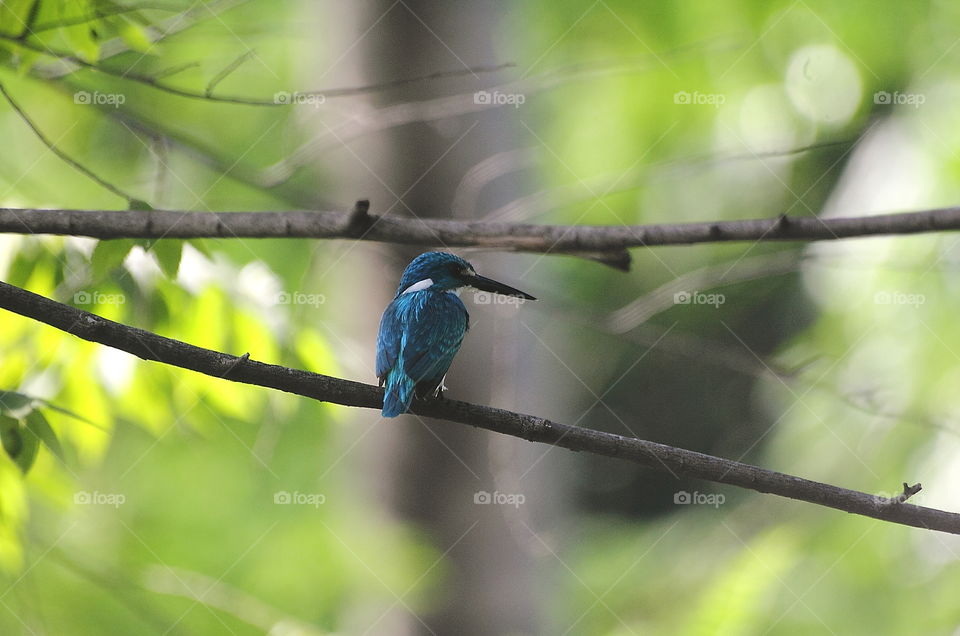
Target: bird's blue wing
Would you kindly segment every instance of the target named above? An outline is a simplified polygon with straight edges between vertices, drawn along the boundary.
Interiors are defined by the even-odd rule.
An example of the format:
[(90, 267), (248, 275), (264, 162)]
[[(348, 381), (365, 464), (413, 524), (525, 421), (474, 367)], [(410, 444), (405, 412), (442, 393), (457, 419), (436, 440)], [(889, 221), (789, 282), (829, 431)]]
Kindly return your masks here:
[(411, 314), (406, 322), (407, 330), (402, 346), (402, 356), (404, 372), (417, 383), (423, 382), (438, 385), (459, 349), (468, 326), (468, 315), (466, 309), (460, 299), (450, 293), (416, 292), (411, 307)]
[(397, 299), (388, 305), (382, 317), (377, 340), (376, 373), (382, 386), (390, 370), (395, 364), (399, 355), (400, 351), (403, 328), (400, 318), (400, 307)]
[[(387, 384), (389, 393), (392, 387), (410, 383), (408, 391), (414, 383), (421, 394), (431, 393), (439, 386), (460, 347), (469, 323), (469, 316), (462, 302), (455, 295), (424, 290), (402, 295), (388, 305), (381, 320), (377, 343), (376, 372), (381, 385)], [(396, 397), (401, 402), (408, 403), (410, 395), (400, 391)]]

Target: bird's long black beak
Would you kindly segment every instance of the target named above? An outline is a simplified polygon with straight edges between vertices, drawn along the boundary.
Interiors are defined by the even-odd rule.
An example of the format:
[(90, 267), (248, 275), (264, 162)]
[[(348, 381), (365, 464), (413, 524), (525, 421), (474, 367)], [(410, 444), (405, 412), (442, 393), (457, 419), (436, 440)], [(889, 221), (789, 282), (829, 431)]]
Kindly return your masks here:
[(538, 300), (531, 295), (502, 283), (480, 275), (475, 276), (471, 276), (466, 279), (468, 285), (480, 290), (495, 293), (522, 298), (528, 300)]

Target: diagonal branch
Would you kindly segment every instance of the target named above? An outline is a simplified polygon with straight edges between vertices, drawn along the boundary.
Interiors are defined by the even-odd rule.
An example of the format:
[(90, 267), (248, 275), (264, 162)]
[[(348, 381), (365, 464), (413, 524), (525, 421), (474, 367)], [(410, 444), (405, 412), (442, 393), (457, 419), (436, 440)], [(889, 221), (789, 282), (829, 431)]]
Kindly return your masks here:
[[(742, 463), (640, 439), (562, 424), (534, 416), (457, 401), (443, 399), (415, 404), (413, 410), (416, 414), (448, 420), (532, 441), (631, 461), (654, 469), (777, 495), (894, 523), (960, 535), (960, 514), (905, 503), (906, 498), (919, 491), (921, 485), (905, 486), (903, 494), (892, 498), (882, 497), (772, 471)], [(352, 407), (381, 408), (383, 390), (374, 386), (252, 360), (246, 355), (236, 356), (199, 347), (105, 319), (0, 281), (0, 307), (51, 326), (86, 340), (115, 348), (148, 360), (188, 369), (227, 380), (271, 388), (319, 400)]]
[(199, 212), (164, 210), (105, 211), (99, 210), (52, 210), (0, 208), (0, 233), (73, 235), (105, 239), (132, 238), (307, 238), (330, 239), (345, 238), (422, 246), (474, 247), (511, 251), (585, 256), (625, 271), (629, 269), (630, 257), (626, 250), (632, 248), (703, 243), (757, 241), (788, 241), (801, 242), (960, 230), (960, 206), (913, 212), (841, 218), (785, 217), (675, 224), (580, 226), (519, 224), (496, 222), (470, 222), (441, 219), (417, 219), (366, 214), (359, 220), (348, 212), (328, 211), (240, 212)]
[(7, 102), (19, 117), (30, 129), (39, 140), (45, 146), (59, 158), (66, 163), (112, 193), (132, 204), (136, 199), (111, 183), (107, 181), (60, 149), (58, 145), (48, 137), (10, 94), (2, 84), (0, 84), (0, 94)]

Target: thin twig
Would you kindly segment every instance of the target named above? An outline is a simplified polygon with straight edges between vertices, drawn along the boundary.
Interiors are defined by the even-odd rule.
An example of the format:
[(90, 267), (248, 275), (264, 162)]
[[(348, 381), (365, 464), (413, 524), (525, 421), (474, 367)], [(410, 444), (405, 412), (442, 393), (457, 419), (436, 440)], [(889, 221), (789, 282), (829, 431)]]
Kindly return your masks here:
[[(160, 82), (158, 76), (135, 72), (130, 69), (116, 69), (97, 63), (91, 62), (72, 54), (52, 49), (46, 46), (24, 41), (12, 36), (0, 34), (0, 40), (11, 41), (28, 50), (120, 79), (139, 83), (167, 93), (186, 98), (241, 105), (271, 107), (288, 106), (296, 100), (261, 99), (248, 97), (210, 94), (205, 90), (201, 91), (174, 86)], [(406, 84), (446, 77), (457, 77), (498, 71), (513, 65), (509, 63), (490, 66), (481, 66), (431, 73), (426, 75), (355, 87), (346, 87), (323, 90), (299, 91), (303, 95), (321, 95), (327, 98), (351, 96), (371, 93)]]
[[(482, 220), (516, 222), (534, 217), (552, 210), (617, 194), (638, 190), (654, 179), (674, 175), (683, 177), (683, 173), (689, 173), (696, 169), (738, 162), (759, 161), (766, 159), (783, 159), (809, 152), (827, 150), (855, 143), (857, 139), (825, 141), (798, 147), (754, 153), (735, 153), (674, 158), (639, 165), (627, 171), (606, 174), (540, 190), (513, 200), (483, 215)], [(463, 210), (453, 207), (463, 217), (475, 217), (475, 210)]]
[(512, 80), (475, 91), (421, 100), (392, 104), (362, 113), (334, 127), (329, 127), (306, 141), (282, 160), (262, 170), (258, 181), (263, 187), (275, 187), (290, 179), (298, 169), (312, 162), (325, 151), (340, 147), (364, 135), (416, 122), (430, 122), (505, 107), (510, 101), (483, 98), (498, 94), (523, 95), (526, 101), (534, 95), (574, 83), (588, 81), (610, 76), (633, 74), (650, 70), (658, 65), (653, 55), (638, 59), (625, 59), (584, 63), (557, 68), (545, 73)]
[(245, 62), (256, 54), (255, 49), (250, 49), (240, 55), (212, 78), (205, 89), (204, 94), (208, 98), (212, 95), (215, 88), (225, 79), (237, 69)]
[(167, 11), (173, 13), (182, 13), (182, 7), (157, 3), (142, 3), (135, 5), (119, 5), (95, 7), (93, 12), (84, 15), (39, 23), (29, 29), (29, 34), (34, 35), (51, 30), (73, 26), (124, 14), (147, 10)]
[(37, 138), (52, 152), (63, 161), (114, 194), (126, 200), (128, 205), (137, 199), (102, 178), (59, 149), (56, 144), (43, 133), (36, 124), (17, 103), (2, 84), (0, 84), (0, 92), (17, 114), (32, 131)]
[[(903, 525), (960, 534), (960, 514), (918, 506), (781, 473), (725, 459), (653, 442), (559, 423), (534, 416), (447, 399), (413, 403), (414, 414), (443, 419), (528, 440), (630, 461), (658, 470), (777, 495)], [(202, 348), (100, 317), (0, 281), (0, 307), (87, 340), (125, 351), (146, 360), (155, 361), (221, 378), (228, 372), (232, 381), (266, 387), (345, 406), (380, 409), (384, 393), (379, 387), (247, 359), (238, 364), (237, 356)], [(904, 489), (904, 497), (920, 489), (918, 485)]]
[(316, 626), (289, 615), (261, 600), (223, 582), (222, 577), (215, 579), (197, 572), (163, 565), (148, 568), (143, 577), (143, 584), (146, 589), (156, 593), (181, 597), (211, 608), (215, 608), (251, 625), (266, 633), (284, 632), (306, 636), (319, 636), (327, 633)]
[(509, 62), (496, 65), (479, 66), (466, 69), (458, 69), (439, 71), (419, 76), (408, 78), (403, 78), (372, 84), (349, 87), (344, 87), (333, 89), (302, 92), (308, 94), (322, 95), (329, 98), (361, 95), (381, 91), (415, 83), (439, 79), (453, 78), (482, 73), (492, 73), (502, 70), (515, 67), (515, 63)]
[(782, 251), (739, 259), (735, 262), (719, 262), (680, 275), (618, 309), (610, 312), (603, 322), (604, 327), (612, 333), (619, 334), (628, 332), (656, 315), (690, 299), (693, 294), (755, 279), (791, 273), (798, 270), (803, 260), (803, 254), (797, 251)]
[[(224, 13), (250, 2), (252, 0), (210, 0), (212, 1), (197, 4), (186, 10), (145, 27), (147, 39), (153, 44), (208, 21), (221, 20)], [(66, 59), (54, 57), (54, 61), (49, 63), (39, 62), (31, 65), (30, 72), (33, 76), (48, 80), (62, 78), (76, 71), (81, 66)], [(98, 63), (102, 64), (106, 60), (131, 50), (130, 45), (121, 36), (117, 36), (99, 43)]]

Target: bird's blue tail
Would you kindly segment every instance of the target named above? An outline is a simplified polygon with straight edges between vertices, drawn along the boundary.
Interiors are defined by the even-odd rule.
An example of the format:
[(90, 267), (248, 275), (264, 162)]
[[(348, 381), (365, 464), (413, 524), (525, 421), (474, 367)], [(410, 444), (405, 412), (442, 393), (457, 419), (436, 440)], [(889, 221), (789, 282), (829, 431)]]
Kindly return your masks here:
[(401, 370), (395, 368), (390, 371), (386, 382), (382, 415), (387, 418), (394, 417), (407, 412), (414, 395), (415, 382)]

